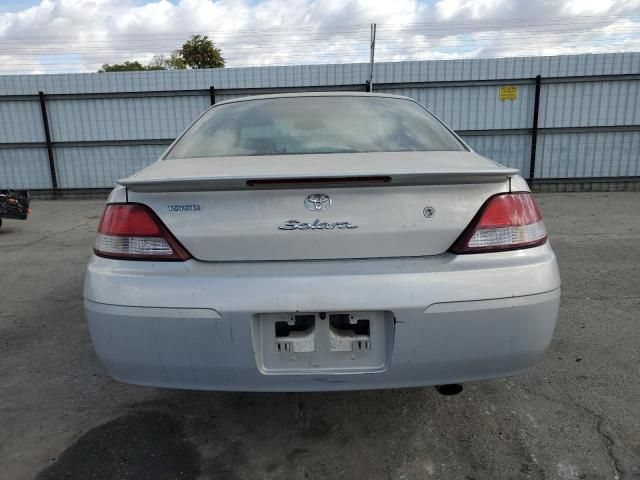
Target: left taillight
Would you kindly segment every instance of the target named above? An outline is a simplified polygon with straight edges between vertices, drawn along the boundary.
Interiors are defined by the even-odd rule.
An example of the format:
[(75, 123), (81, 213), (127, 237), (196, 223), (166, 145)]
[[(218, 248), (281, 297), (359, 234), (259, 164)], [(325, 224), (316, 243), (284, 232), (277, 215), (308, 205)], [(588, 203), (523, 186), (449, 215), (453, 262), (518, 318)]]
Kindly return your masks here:
[(109, 204), (105, 209), (100, 222), (94, 248), (94, 253), (99, 256), (116, 259), (135, 260), (149, 260), (182, 261), (189, 259), (190, 255), (174, 237), (150, 208), (141, 204)]

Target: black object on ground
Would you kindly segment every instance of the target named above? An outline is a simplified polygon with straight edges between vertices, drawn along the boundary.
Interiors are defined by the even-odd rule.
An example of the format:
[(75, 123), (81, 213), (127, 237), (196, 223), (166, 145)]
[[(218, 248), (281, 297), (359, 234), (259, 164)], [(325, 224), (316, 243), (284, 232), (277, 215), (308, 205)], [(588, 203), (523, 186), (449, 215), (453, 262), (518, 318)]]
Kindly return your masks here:
[(0, 223), (1, 224), (1, 218), (12, 219), (26, 220), (30, 210), (29, 206), (30, 200), (28, 190), (0, 190)]

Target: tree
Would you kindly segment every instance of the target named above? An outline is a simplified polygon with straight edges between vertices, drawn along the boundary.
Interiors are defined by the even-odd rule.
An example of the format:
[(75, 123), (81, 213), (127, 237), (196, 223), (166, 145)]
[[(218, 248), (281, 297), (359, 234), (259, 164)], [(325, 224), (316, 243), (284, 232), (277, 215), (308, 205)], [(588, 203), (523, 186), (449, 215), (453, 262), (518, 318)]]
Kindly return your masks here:
[(194, 69), (213, 68), (219, 68), (224, 67), (225, 61), (220, 51), (206, 35), (193, 35), (188, 41), (184, 43), (180, 50), (178, 51), (180, 56), (188, 68)]
[(183, 59), (180, 54), (179, 50), (174, 50), (176, 51), (171, 52), (169, 56), (162, 54), (154, 56), (149, 64), (146, 69), (149, 70), (177, 70), (186, 69), (187, 67)]
[(145, 71), (162, 70), (178, 70), (187, 69), (220, 68), (224, 67), (225, 61), (220, 51), (206, 35), (193, 35), (190, 39), (185, 42), (180, 49), (172, 51), (169, 55), (161, 54), (154, 56), (148, 65), (144, 65), (138, 61), (126, 61), (120, 64), (103, 64), (97, 73), (108, 72)]
[(126, 61), (121, 64), (103, 64), (101, 68), (98, 71), (98, 73), (107, 72), (117, 72), (138, 71), (142, 71), (148, 69), (138, 61), (129, 62), (131, 61)]

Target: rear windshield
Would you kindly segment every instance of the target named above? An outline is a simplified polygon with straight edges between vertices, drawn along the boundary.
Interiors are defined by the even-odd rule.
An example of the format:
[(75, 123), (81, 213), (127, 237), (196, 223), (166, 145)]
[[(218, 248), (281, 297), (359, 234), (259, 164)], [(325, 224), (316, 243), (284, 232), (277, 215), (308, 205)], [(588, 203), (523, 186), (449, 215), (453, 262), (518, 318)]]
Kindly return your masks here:
[(267, 155), (334, 153), (425, 151), (447, 151), (464, 150), (462, 144), (429, 112), (413, 101), (395, 98), (355, 96), (320, 96), (316, 97), (286, 97), (235, 102), (214, 107), (192, 126), (170, 151), (166, 158), (171, 159), (201, 157), (247, 156)]

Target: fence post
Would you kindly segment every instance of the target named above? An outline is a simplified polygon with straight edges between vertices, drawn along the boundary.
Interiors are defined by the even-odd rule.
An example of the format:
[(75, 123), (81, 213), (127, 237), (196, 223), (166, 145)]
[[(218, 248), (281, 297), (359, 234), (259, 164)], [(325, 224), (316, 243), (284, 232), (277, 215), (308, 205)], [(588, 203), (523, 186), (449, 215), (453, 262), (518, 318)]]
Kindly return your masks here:
[(375, 46), (376, 34), (376, 28), (377, 26), (374, 22), (370, 27), (370, 55), (369, 78), (369, 91), (373, 91), (373, 85), (374, 81), (373, 77), (374, 71)]
[(537, 141), (538, 131), (538, 126), (539, 108), (541, 84), (541, 75), (537, 75), (535, 79), (535, 86), (534, 107), (532, 127), (531, 149), (530, 156), (529, 178), (528, 179), (530, 184), (532, 186), (535, 178), (536, 158)]
[(212, 105), (212, 106), (216, 103), (215, 92), (215, 87), (212, 85), (209, 90), (210, 101), (210, 105)]
[(39, 97), (43, 126), (45, 135), (45, 139), (48, 156), (49, 165), (52, 187), (56, 195), (58, 191), (58, 182), (54, 157), (53, 148), (46, 105), (46, 101), (44, 92), (40, 91), (38, 93)]

